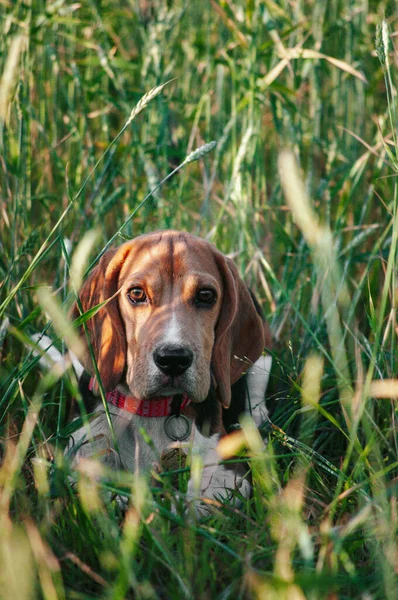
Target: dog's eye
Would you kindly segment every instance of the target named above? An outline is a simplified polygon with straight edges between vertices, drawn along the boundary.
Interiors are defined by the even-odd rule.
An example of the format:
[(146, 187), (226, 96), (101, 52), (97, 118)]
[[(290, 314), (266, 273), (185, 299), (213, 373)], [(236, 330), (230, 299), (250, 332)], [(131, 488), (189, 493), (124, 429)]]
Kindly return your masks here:
[(210, 289), (200, 289), (196, 294), (195, 301), (196, 305), (203, 305), (208, 306), (213, 305), (216, 299), (216, 294), (214, 290)]
[(142, 288), (138, 287), (133, 287), (128, 291), (127, 295), (129, 299), (133, 304), (137, 304), (144, 303), (147, 301), (147, 297), (144, 290)]

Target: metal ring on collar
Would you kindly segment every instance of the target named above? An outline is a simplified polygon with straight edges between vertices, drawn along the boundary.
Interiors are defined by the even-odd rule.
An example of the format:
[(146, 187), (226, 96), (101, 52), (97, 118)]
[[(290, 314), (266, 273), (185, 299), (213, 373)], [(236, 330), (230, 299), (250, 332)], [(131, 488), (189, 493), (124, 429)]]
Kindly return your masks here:
[[(183, 415), (178, 416), (176, 415), (170, 415), (166, 420), (164, 424), (164, 429), (167, 435), (171, 440), (176, 441), (180, 441), (185, 439), (189, 436), (191, 429), (191, 425), (188, 419)], [(179, 421), (178, 425), (183, 424), (184, 426), (183, 430), (181, 433), (177, 430), (180, 429), (176, 427), (177, 423), (176, 421)]]

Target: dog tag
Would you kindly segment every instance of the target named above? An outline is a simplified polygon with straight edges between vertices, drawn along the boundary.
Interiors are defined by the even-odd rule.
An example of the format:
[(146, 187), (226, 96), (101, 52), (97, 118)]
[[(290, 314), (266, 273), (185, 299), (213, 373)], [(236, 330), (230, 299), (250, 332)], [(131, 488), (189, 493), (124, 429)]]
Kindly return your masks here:
[(181, 441), (185, 439), (189, 436), (191, 429), (191, 425), (188, 419), (183, 415), (178, 416), (176, 415), (170, 415), (166, 420), (164, 424), (164, 428), (167, 435), (171, 440), (176, 441)]
[(174, 470), (181, 469), (185, 468), (186, 460), (187, 456), (181, 448), (171, 448), (163, 452), (160, 459), (162, 468), (166, 471), (169, 470)]

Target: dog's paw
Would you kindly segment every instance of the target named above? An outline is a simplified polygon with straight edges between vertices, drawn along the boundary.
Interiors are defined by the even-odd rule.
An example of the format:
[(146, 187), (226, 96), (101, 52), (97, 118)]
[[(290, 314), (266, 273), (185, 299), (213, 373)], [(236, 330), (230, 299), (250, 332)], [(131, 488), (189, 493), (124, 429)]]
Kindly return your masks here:
[(187, 495), (187, 500), (194, 508), (195, 513), (198, 517), (202, 517), (212, 513), (216, 509), (221, 507), (223, 503), (227, 503), (234, 508), (239, 509), (242, 505), (241, 496), (245, 499), (250, 497), (252, 489), (250, 482), (244, 477), (236, 473), (235, 469), (227, 469), (223, 465), (217, 465), (204, 467), (199, 493), (192, 478), (190, 480), (188, 484)]

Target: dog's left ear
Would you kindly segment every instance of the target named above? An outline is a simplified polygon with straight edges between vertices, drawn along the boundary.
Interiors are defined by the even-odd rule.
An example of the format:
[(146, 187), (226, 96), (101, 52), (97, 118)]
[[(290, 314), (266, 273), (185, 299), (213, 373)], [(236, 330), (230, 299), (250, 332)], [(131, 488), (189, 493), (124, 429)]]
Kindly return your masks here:
[(216, 382), (216, 394), (224, 408), (228, 408), (231, 400), (231, 385), (262, 355), (267, 336), (267, 328), (257, 311), (248, 288), (241, 279), (234, 263), (219, 252), (215, 252), (215, 258), (223, 283), (223, 296), (219, 319), (215, 331), (215, 339), (212, 358), (212, 367)]

